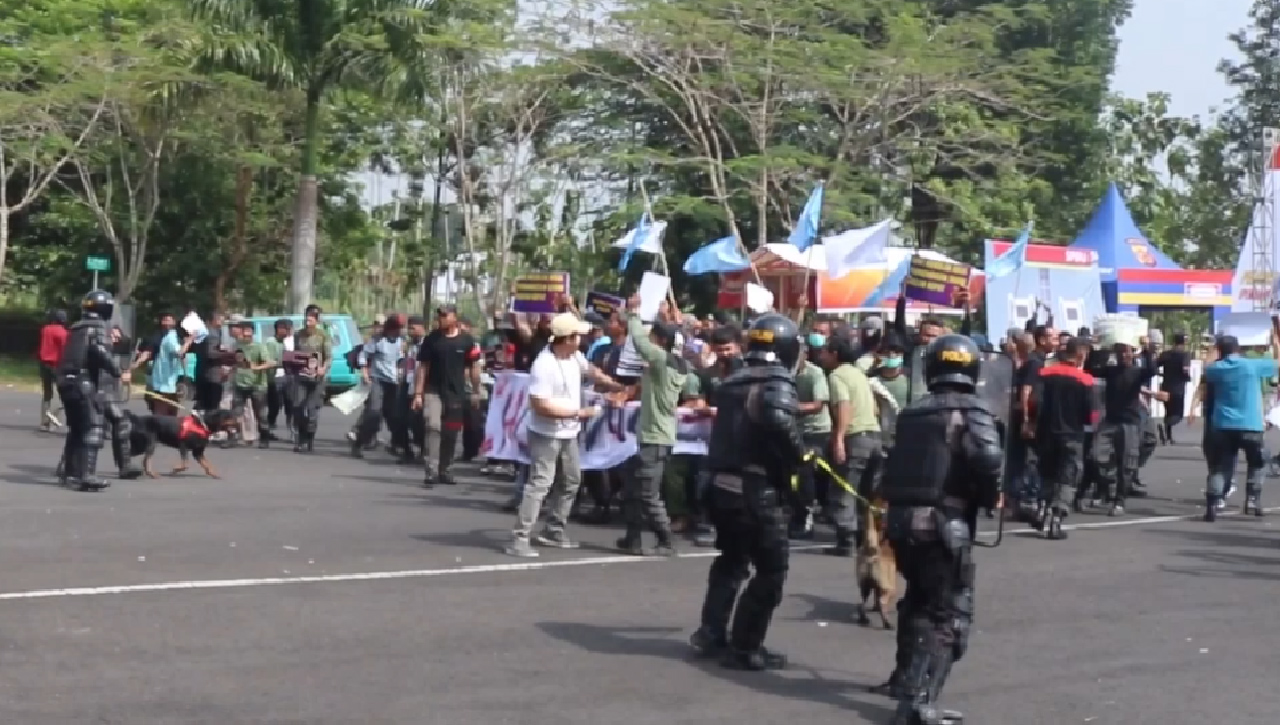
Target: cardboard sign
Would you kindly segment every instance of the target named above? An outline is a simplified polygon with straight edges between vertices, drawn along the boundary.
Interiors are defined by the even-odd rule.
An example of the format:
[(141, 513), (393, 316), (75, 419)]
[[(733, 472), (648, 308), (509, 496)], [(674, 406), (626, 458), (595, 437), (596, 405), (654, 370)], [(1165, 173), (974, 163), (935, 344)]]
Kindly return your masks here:
[(623, 308), (625, 301), (619, 296), (596, 291), (591, 291), (587, 293), (585, 305), (585, 311), (593, 311), (599, 314), (606, 319), (613, 315), (616, 311)]
[(516, 278), (515, 289), (511, 304), (511, 310), (518, 313), (537, 314), (555, 314), (558, 310), (558, 303), (562, 295), (568, 293), (570, 286), (570, 278), (568, 272), (554, 272), (550, 273), (526, 275)]
[(909, 299), (929, 304), (952, 308), (961, 307), (959, 296), (968, 290), (970, 267), (962, 263), (927, 258), (922, 255), (916, 255), (912, 257), (905, 288), (905, 296)]

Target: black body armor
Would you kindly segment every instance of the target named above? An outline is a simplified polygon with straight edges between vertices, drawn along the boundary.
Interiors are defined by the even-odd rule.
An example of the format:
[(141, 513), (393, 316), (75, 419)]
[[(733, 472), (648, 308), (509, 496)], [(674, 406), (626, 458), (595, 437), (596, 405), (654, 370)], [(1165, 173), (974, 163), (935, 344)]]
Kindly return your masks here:
[(803, 461), (805, 449), (801, 436), (797, 411), (798, 399), (794, 377), (788, 370), (775, 365), (743, 367), (723, 381), (716, 392), (714, 401), (717, 411), (709, 442), (707, 465), (709, 471), (736, 473), (752, 472), (768, 475), (771, 480), (786, 480)]
[(1004, 454), (995, 414), (983, 399), (972, 393), (944, 392), (931, 394), (910, 404), (899, 413), (896, 430), (896, 444), (886, 462), (882, 484), (882, 496), (889, 506), (941, 507), (948, 498), (961, 499), (971, 506), (991, 508), (995, 506), (999, 493), (999, 482)]

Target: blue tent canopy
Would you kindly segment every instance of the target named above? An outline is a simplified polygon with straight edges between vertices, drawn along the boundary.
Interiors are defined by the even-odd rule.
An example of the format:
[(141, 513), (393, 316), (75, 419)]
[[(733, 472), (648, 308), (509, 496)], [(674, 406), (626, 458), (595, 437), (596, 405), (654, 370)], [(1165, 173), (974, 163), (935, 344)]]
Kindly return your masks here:
[(1137, 227), (1114, 181), (1109, 186), (1093, 216), (1071, 246), (1095, 252), (1102, 282), (1114, 286), (1117, 278), (1117, 270), (1134, 268), (1159, 269), (1181, 269), (1181, 267), (1153, 245)]

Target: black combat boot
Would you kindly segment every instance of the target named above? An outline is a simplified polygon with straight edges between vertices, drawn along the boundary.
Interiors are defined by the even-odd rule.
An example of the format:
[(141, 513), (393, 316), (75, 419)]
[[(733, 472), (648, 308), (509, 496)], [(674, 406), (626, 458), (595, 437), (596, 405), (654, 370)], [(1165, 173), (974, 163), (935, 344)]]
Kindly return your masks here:
[(636, 556), (645, 556), (646, 554), (643, 544), (642, 534), (638, 531), (628, 530), (624, 536), (616, 541), (616, 547), (621, 553)]
[(110, 483), (98, 477), (96, 471), (99, 446), (88, 446), (82, 449), (83, 462), (79, 479), (79, 491), (100, 491), (110, 486)]
[(787, 665), (787, 657), (762, 646), (753, 650), (741, 650), (731, 646), (722, 658), (721, 663), (726, 668), (750, 671), (778, 670), (785, 669)]
[(716, 634), (704, 625), (694, 632), (689, 641), (697, 656), (707, 658), (723, 656), (728, 648), (727, 636), (723, 632)]
[(1216, 522), (1219, 499), (1220, 498), (1209, 493), (1206, 497), (1206, 508), (1203, 517), (1203, 521), (1210, 523)]

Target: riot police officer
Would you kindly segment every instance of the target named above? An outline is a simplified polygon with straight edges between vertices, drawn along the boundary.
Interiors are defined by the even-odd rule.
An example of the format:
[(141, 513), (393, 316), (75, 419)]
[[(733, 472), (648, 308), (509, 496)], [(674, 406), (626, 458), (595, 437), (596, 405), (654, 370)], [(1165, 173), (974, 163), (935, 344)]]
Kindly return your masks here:
[(998, 500), (1003, 449), (993, 409), (975, 393), (981, 368), (980, 351), (968, 337), (947, 334), (931, 342), (924, 353), (924, 377), (930, 393), (899, 412), (895, 446), (886, 462), (881, 493), (887, 505), (886, 536), (894, 548), (899, 570), (908, 584), (900, 608), (897, 667), (887, 689), (900, 701), (892, 725), (937, 725), (960, 722), (961, 714), (939, 709), (937, 702), (952, 664), (965, 654), (974, 608), (972, 542), (978, 511), (995, 507)]
[(109, 292), (96, 290), (86, 295), (81, 304), (81, 319), (71, 327), (61, 361), (57, 369), (57, 388), (66, 414), (67, 434), (64, 448), (61, 478), (63, 483), (87, 491), (100, 490), (110, 485), (96, 475), (98, 453), (103, 443), (103, 404), (101, 393), (103, 387), (117, 382), (122, 372), (112, 352), (108, 326), (114, 307), (114, 300)]
[(116, 377), (102, 376), (99, 380), (99, 389), (103, 415), (110, 428), (113, 459), (118, 469), (120, 478), (126, 480), (139, 478), (143, 471), (131, 461), (130, 441), (132, 430), (132, 421), (125, 409), (128, 398), (125, 379), (132, 350), (131, 340), (125, 338), (118, 327), (111, 327), (110, 332), (111, 353), (115, 356), (115, 361), (122, 374)]
[[(752, 670), (784, 668), (786, 658), (762, 647), (773, 612), (780, 602), (789, 565), (788, 516), (782, 500), (790, 491), (790, 479), (806, 457), (799, 426), (794, 372), (799, 360), (801, 342), (796, 324), (779, 314), (768, 314), (755, 321), (749, 330), (745, 366), (724, 379), (711, 402), (717, 407), (706, 463), (709, 476), (705, 500), (720, 553), (711, 566), (700, 626), (690, 642), (703, 655), (723, 655), (724, 666)], [(753, 565), (756, 573), (738, 599)]]

